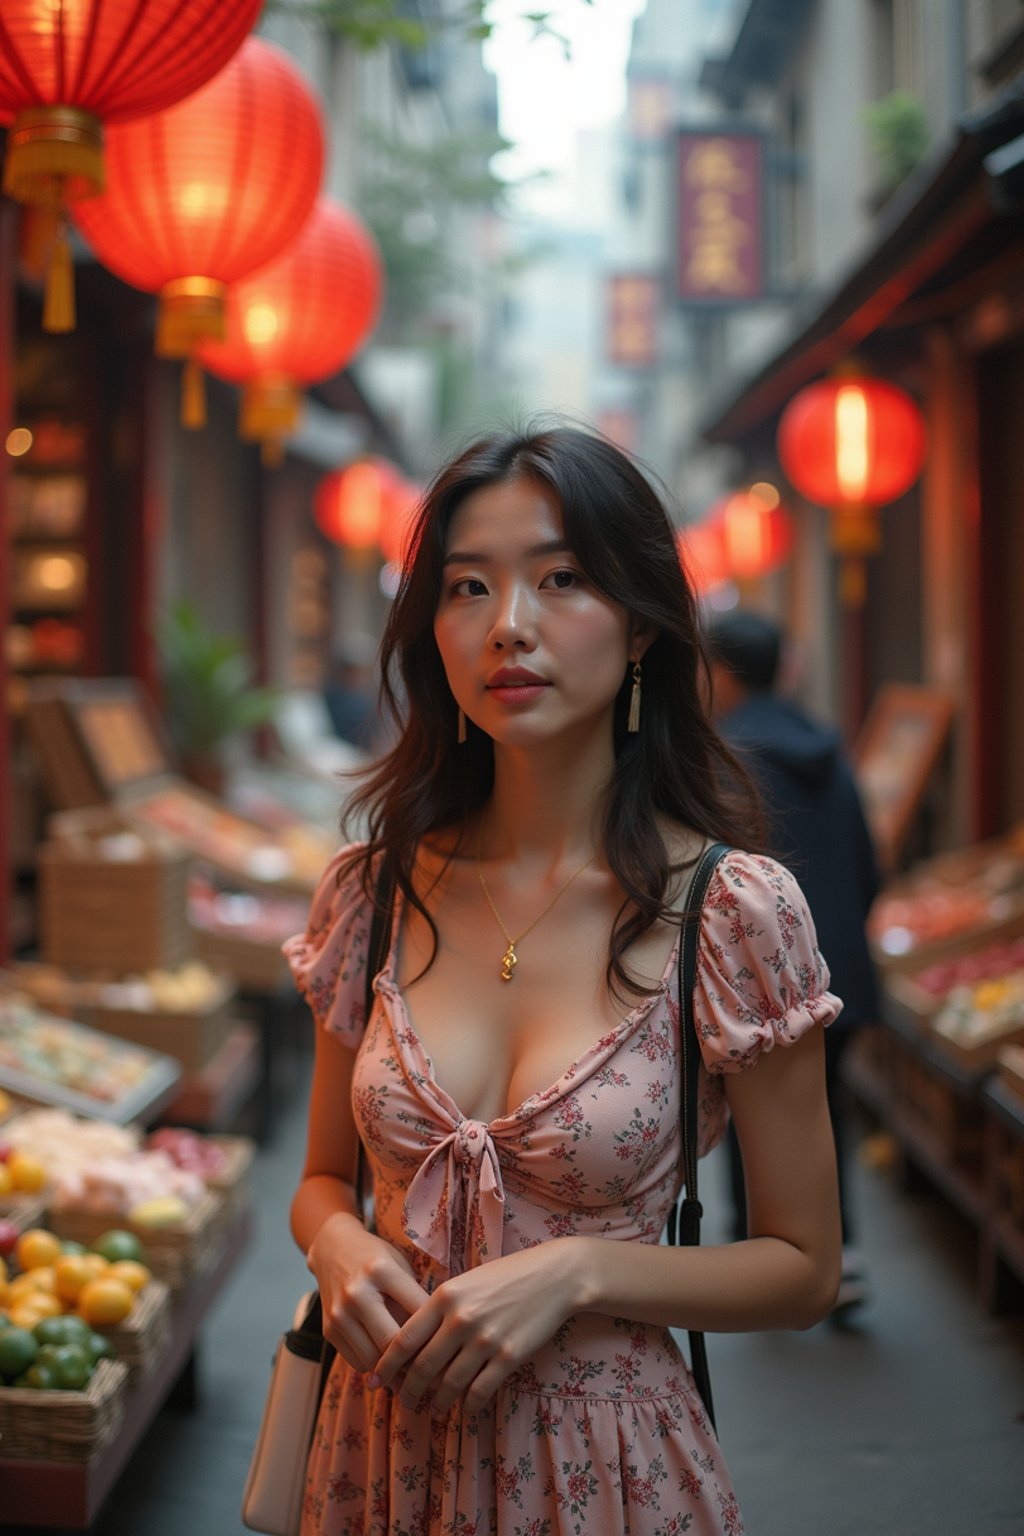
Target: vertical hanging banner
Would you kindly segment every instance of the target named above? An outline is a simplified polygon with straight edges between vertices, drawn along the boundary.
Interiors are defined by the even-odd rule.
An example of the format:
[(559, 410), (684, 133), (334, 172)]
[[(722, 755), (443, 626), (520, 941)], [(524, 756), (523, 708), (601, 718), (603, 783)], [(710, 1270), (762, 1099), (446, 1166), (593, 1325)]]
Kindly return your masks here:
[(750, 302), (763, 297), (763, 138), (757, 133), (718, 132), (703, 128), (679, 132), (677, 139), (676, 172), (677, 196), (676, 254), (676, 293), (680, 302), (697, 306)]
[(657, 360), (657, 322), (661, 284), (659, 279), (648, 275), (611, 275), (607, 281), (606, 315), (607, 359), (612, 365), (636, 369), (652, 368)]

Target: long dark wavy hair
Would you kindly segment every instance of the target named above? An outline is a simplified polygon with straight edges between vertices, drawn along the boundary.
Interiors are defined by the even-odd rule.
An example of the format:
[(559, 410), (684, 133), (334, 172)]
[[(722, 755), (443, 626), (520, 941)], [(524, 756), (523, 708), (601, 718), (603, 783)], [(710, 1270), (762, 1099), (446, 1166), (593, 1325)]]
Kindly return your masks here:
[(638, 733), (626, 732), (631, 678), (628, 668), (614, 707), (614, 771), (603, 805), (603, 852), (625, 895), (610, 937), (607, 976), (614, 993), (646, 994), (624, 965), (625, 952), (659, 919), (680, 920), (665, 904), (672, 877), (682, 866), (672, 863), (656, 819), (659, 813), (702, 835), (753, 851), (762, 845), (763, 822), (754, 784), (715, 729), (709, 715), (710, 679), (694, 592), (681, 567), (673, 530), (659, 495), (631, 459), (605, 439), (574, 427), (560, 426), (530, 433), (503, 432), (478, 439), (439, 472), (427, 490), (414, 526), (406, 568), (381, 643), (381, 696), (400, 731), (396, 746), (370, 768), (345, 810), (343, 827), (368, 839), (341, 868), (339, 880), (361, 864), (365, 891), (372, 896), (378, 855), (382, 855), (397, 885), (430, 925), (437, 954), (438, 930), (411, 881), (418, 843), (441, 827), (455, 830), (457, 853), (494, 786), (494, 749), (492, 739), (470, 721), (466, 743), (457, 745), (457, 709), (433, 634), (449, 528), (463, 500), (484, 487), (517, 479), (533, 479), (553, 492), (561, 510), (567, 542), (593, 587), (657, 632), (643, 659), (642, 716)]

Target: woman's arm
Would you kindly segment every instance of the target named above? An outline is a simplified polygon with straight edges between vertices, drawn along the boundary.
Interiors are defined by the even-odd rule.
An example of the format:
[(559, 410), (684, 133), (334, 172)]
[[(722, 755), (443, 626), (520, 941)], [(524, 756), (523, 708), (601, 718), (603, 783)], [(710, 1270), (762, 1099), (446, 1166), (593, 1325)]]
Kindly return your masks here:
[(372, 1371), (382, 1351), (401, 1323), (427, 1298), (404, 1257), (389, 1244), (367, 1231), (357, 1206), (354, 1182), (358, 1144), (351, 1108), (351, 1088), (355, 1053), (324, 1027), (317, 1030), (305, 1167), (291, 1207), (291, 1231), (317, 1281), (322, 1297), (325, 1335), (354, 1369)]
[(435, 1411), (444, 1412), (460, 1397), (469, 1411), (478, 1411), (506, 1379), (572, 1315), (587, 1311), (660, 1325), (711, 1331), (809, 1327), (829, 1311), (838, 1285), (841, 1243), (834, 1149), (825, 1096), (821, 1031), (813, 1028), (799, 1043), (765, 1052), (750, 1068), (729, 1078), (728, 1092), (746, 1162), (751, 1237), (723, 1247), (685, 1248), (584, 1237), (560, 1238), (495, 1260), (443, 1283), (392, 1339), (378, 1364), (375, 1379), (391, 1387), (405, 1371), (400, 1394), (409, 1407), (432, 1391)]

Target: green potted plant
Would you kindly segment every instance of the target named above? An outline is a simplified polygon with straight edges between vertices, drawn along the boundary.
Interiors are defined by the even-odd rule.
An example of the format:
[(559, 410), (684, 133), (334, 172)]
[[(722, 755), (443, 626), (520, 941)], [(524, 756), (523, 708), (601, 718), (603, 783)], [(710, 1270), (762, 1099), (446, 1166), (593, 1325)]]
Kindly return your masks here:
[(174, 605), (161, 619), (155, 629), (162, 679), (165, 721), (185, 775), (215, 795), (223, 792), (226, 746), (241, 733), (270, 721), (278, 700), (277, 690), (254, 685), (252, 665), (238, 636), (219, 634), (208, 628), (192, 603), (184, 600)]
[(866, 126), (869, 144), (878, 172), (881, 191), (889, 193), (921, 162), (929, 147), (930, 137), (927, 119), (923, 106), (912, 94), (902, 90), (895, 90), (862, 110), (862, 116)]

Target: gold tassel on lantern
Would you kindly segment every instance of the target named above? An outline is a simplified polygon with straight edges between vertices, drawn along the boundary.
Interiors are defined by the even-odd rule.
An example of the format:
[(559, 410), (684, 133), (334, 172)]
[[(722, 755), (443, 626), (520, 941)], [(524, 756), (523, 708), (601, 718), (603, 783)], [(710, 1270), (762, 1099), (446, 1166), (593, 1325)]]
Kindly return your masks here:
[(266, 375), (258, 377), (246, 383), (243, 392), (240, 415), (240, 434), (245, 441), (263, 441), (269, 437), (284, 438), (296, 429), (301, 415), (302, 397), (296, 385), (289, 378)]
[(193, 357), (188, 357), (183, 368), (180, 418), (181, 424), (188, 429), (196, 430), (205, 427), (207, 421), (205, 383), (202, 369)]
[(57, 220), (46, 272), (43, 329), (52, 333), (65, 333), (75, 329), (74, 272), (64, 204), (99, 194), (104, 188), (103, 140), (101, 122), (91, 114), (71, 107), (50, 106), (25, 110), (16, 117), (9, 131), (2, 189), (9, 197), (31, 207), (41, 209)]
[(76, 323), (73, 259), (66, 219), (62, 217), (59, 222), (46, 276), (45, 294), (42, 323), (44, 331), (57, 334), (74, 331)]

